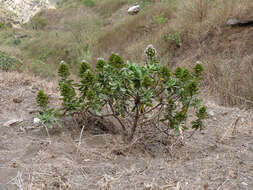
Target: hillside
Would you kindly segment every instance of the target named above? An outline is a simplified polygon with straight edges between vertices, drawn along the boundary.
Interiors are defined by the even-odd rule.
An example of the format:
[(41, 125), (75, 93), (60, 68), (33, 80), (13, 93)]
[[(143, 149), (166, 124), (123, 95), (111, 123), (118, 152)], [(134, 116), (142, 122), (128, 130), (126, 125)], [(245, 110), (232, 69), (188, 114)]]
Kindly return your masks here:
[[(83, 58), (93, 64), (98, 57), (106, 57), (112, 52), (118, 53), (130, 61), (139, 62), (143, 61), (143, 50), (148, 44), (152, 44), (157, 48), (162, 62), (172, 68), (180, 65), (189, 67), (197, 61), (202, 61), (206, 68), (207, 74), (206, 85), (210, 88), (210, 92), (219, 95), (218, 101), (225, 105), (238, 105), (246, 103), (243, 99), (252, 100), (251, 69), (247, 69), (252, 59), (252, 27), (232, 27), (226, 25), (228, 19), (235, 18), (246, 20), (253, 19), (252, 10), (253, 4), (250, 0), (233, 2), (224, 1), (218, 2), (210, 2), (203, 0), (180, 1), (174, 0), (162, 0), (156, 1), (148, 0), (138, 1), (140, 5), (140, 13), (136, 15), (127, 15), (127, 9), (135, 3), (130, 0), (122, 0), (118, 1), (110, 0), (97, 1), (93, 0), (78, 0), (70, 1), (66, 0), (57, 2), (57, 10), (48, 9), (40, 12), (21, 28), (17, 29), (13, 28), (2, 29), (0, 33), (1, 46), (0, 50), (24, 60), (26, 64), (25, 70), (30, 70), (37, 75), (44, 77), (54, 77), (57, 66), (60, 61), (64, 60), (70, 64), (74, 73), (78, 70), (76, 66)], [(239, 79), (242, 72), (245, 80)], [(229, 67), (232, 72), (227, 72)], [(242, 98), (234, 98), (237, 96)]]
[[(64, 189), (105, 190), (220, 190), (253, 190), (253, 127), (252, 123), (253, 87), (253, 25), (232, 26), (227, 24), (228, 19), (235, 19), (244, 22), (253, 20), (253, 0), (230, 1), (226, 0), (104, 0), (24, 0), (0, 0), (0, 190), (30, 189), (39, 190)], [(63, 128), (53, 128), (48, 131), (41, 125), (34, 122), (39, 110), (36, 101), (36, 95), (39, 89), (43, 89), (48, 95), (53, 107), (58, 108), (61, 104), (58, 83), (57, 69), (62, 59), (66, 62), (72, 73), (71, 78), (77, 80), (81, 60), (87, 60), (93, 69), (99, 57), (108, 58), (111, 52), (119, 53), (124, 59), (133, 63), (144, 64), (144, 50), (150, 43), (157, 49), (159, 62), (173, 71), (178, 66), (186, 67), (191, 71), (196, 63), (201, 63), (204, 68), (200, 90), (200, 95), (207, 108), (208, 117), (205, 121), (205, 130), (198, 132), (186, 131), (183, 139), (174, 142), (170, 138), (163, 140), (146, 130), (145, 142), (137, 138), (132, 143), (125, 145), (119, 134), (106, 129), (113, 128), (114, 124), (98, 120), (80, 118), (81, 122), (75, 118), (66, 117), (62, 118)], [(140, 7), (140, 13), (130, 16), (126, 10), (137, 3)], [(82, 130), (84, 123), (88, 130)], [(194, 116), (190, 114), (190, 119)]]
[(34, 0), (22, 0), (24, 1), (16, 0), (1, 0), (0, 3), (1, 7), (0, 16), (4, 21), (6, 17), (7, 19), (8, 17), (7, 21), (8, 21), (10, 14), (7, 13), (11, 13), (13, 15), (11, 19), (9, 21), (13, 20), (14, 23), (12, 24), (22, 24), (28, 22), (32, 16), (33, 16), (40, 11), (44, 9), (55, 8), (53, 2), (49, 2), (48, 0), (42, 0), (38, 1)]

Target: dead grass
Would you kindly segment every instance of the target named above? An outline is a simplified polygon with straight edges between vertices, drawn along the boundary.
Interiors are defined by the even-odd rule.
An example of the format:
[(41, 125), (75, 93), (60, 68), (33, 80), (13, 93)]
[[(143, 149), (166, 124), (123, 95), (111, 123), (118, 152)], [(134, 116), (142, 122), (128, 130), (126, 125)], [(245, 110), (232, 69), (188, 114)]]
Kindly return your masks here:
[(221, 30), (221, 27), (225, 25), (225, 24), (229, 18), (241, 18), (253, 8), (253, 2), (249, 0), (238, 0), (240, 1), (232, 0), (229, 1), (225, 0), (220, 1), (216, 0), (215, 1), (203, 0), (184, 0), (179, 2), (178, 3), (178, 10), (174, 13), (176, 17), (175, 21), (182, 32), (187, 33), (190, 38), (200, 39), (200, 36), (207, 35), (209, 31), (216, 30)]
[[(210, 91), (221, 98), (221, 103), (228, 105), (233, 105), (244, 104), (245, 101), (239, 100), (236, 95), (245, 99), (252, 100), (252, 73), (249, 67), (252, 61), (252, 37), (250, 29), (231, 29), (225, 26), (228, 18), (237, 18), (246, 19), (253, 18), (251, 11), (253, 7), (253, 2), (250, 0), (216, 0), (212, 1), (206, 0), (190, 0), (152, 1), (144, 7), (138, 15), (131, 16), (126, 13), (127, 7), (135, 2), (128, 0), (122, 0), (118, 1), (108, 0), (96, 1), (95, 7), (87, 7), (83, 5), (81, 1), (67, 1), (57, 10), (48, 10), (38, 15), (42, 18), (46, 20), (47, 24), (42, 31), (31, 31), (30, 29), (17, 31), (12, 29), (0, 33), (0, 38), (5, 45), (0, 48), (11, 54), (27, 59), (28, 70), (31, 70), (41, 76), (54, 76), (59, 62), (63, 60), (71, 64), (71, 68), (76, 72), (81, 59), (86, 59), (93, 65), (97, 57), (106, 57), (112, 52), (116, 52), (123, 56), (123, 58), (136, 62), (140, 62), (144, 59), (143, 50), (148, 44), (152, 44), (157, 48), (162, 63), (169, 65), (172, 69), (178, 65), (190, 67), (198, 60), (204, 61), (208, 78), (205, 83)], [(14, 46), (9, 43), (13, 40), (13, 36), (18, 33), (27, 33), (33, 38), (24, 40), (23, 39), (20, 45)], [(175, 42), (165, 38), (178, 32), (182, 41), (182, 46), (178, 47)], [(215, 81), (222, 88), (218, 88), (215, 83), (209, 81)], [(37, 64), (38, 60), (46, 64)], [(146, 2), (140, 1), (141, 5)]]
[(17, 72), (0, 72), (0, 87), (9, 86), (13, 86), (13, 84), (28, 85), (32, 85), (31, 88), (34, 86), (35, 90), (42, 89), (47, 93), (50, 94), (58, 94), (58, 88), (57, 90), (58, 84), (56, 80), (48, 79), (43, 79), (35, 76), (30, 73), (22, 72), (23, 73)]
[(253, 106), (253, 100), (253, 72), (251, 68), (251, 64), (253, 60), (253, 55), (247, 55), (244, 57), (230, 57), (226, 59), (225, 58), (221, 59), (209, 60), (206, 64), (205, 62), (207, 84), (213, 96), (215, 94), (219, 96), (220, 103), (227, 106), (233, 106), (237, 105), (246, 106)]
[[(169, 3), (158, 3), (153, 6), (148, 8), (144, 11), (137, 15), (133, 16), (128, 16), (122, 20), (119, 21), (109, 26), (107, 26), (99, 36), (97, 42), (94, 46), (93, 52), (97, 55), (107, 55), (112, 52), (116, 52), (121, 54), (125, 57), (140, 60), (139, 58), (142, 57), (142, 53), (139, 53), (146, 47), (142, 45), (145, 44), (149, 41), (149, 45), (151, 34), (155, 38), (161, 38), (161, 36), (156, 36), (155, 33), (163, 26), (164, 26), (171, 15), (171, 9)], [(140, 47), (134, 52), (130, 49), (135, 49), (131, 47)], [(158, 19), (163, 20), (159, 23)], [(129, 49), (129, 51), (126, 50)]]
[(128, 0), (116, 0), (118, 1), (112, 0), (104, 0), (100, 2), (99, 1), (98, 7), (97, 5), (96, 9), (99, 13), (100, 14), (104, 17), (108, 17), (110, 16), (119, 9), (123, 6), (128, 3)]

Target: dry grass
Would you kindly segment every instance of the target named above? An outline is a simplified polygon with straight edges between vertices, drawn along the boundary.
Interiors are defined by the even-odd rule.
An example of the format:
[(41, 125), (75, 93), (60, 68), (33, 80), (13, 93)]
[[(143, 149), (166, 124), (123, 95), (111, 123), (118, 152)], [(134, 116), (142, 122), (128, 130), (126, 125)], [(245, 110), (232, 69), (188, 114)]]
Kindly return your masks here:
[(221, 30), (221, 27), (226, 23), (229, 18), (240, 18), (246, 13), (251, 10), (253, 6), (253, 2), (249, 0), (229, 0), (231, 1), (224, 0), (220, 1), (216, 0), (215, 1), (203, 0), (185, 0), (178, 2), (178, 11), (174, 12), (176, 17), (175, 21), (182, 32), (189, 34), (189, 37), (197, 39), (201, 36), (205, 35), (212, 30)]
[[(82, 59), (86, 59), (92, 64), (97, 57), (106, 57), (112, 52), (117, 52), (126, 59), (136, 62), (141, 62), (143, 59), (143, 49), (149, 44), (153, 44), (159, 52), (162, 63), (170, 65), (170, 67), (174, 67), (178, 65), (189, 67), (198, 60), (202, 60), (205, 63), (206, 71), (209, 75), (205, 83), (211, 91), (219, 95), (222, 103), (230, 105), (243, 104), (244, 100), (239, 100), (236, 96), (252, 100), (252, 74), (249, 65), (251, 64), (253, 56), (251, 50), (252, 45), (251, 30), (245, 29), (230, 29), (225, 26), (227, 19), (232, 18), (240, 18), (245, 19), (252, 18), (251, 11), (253, 7), (253, 2), (250, 0), (216, 0), (212, 1), (206, 0), (189, 0), (151, 1), (151, 6), (145, 6), (138, 15), (133, 16), (127, 15), (126, 11), (128, 6), (132, 5), (134, 1), (126, 0), (115, 1), (111, 0), (105, 0), (101, 1), (96, 1), (95, 7), (85, 7), (81, 1), (67, 1), (56, 11), (49, 10), (38, 15), (47, 21), (47, 26), (41, 31), (32, 31), (30, 30), (18, 31), (12, 29), (0, 33), (0, 39), (4, 41), (4, 46), (0, 49), (27, 60), (28, 70), (31, 70), (41, 76), (54, 76), (58, 64), (62, 59), (71, 64), (71, 68), (76, 72), (78, 69), (77, 63)], [(27, 33), (32, 36), (32, 40), (23, 40), (20, 45), (14, 46), (9, 44), (16, 33)], [(178, 47), (175, 42), (168, 40), (164, 40), (166, 36), (172, 35), (177, 31), (182, 39), (182, 47)], [(47, 64), (37, 64), (38, 60)], [(213, 82), (214, 79), (221, 89)], [(140, 1), (141, 5), (145, 1)]]
[(213, 95), (215, 94), (219, 96), (220, 103), (224, 105), (241, 105), (245, 106), (248, 105), (253, 106), (253, 72), (251, 68), (251, 64), (253, 60), (253, 55), (248, 55), (244, 57), (231, 57), (227, 59), (222, 59), (210, 60), (205, 63), (207, 84)]
[[(98, 42), (94, 46), (93, 52), (97, 55), (107, 55), (112, 52), (116, 52), (122, 54), (124, 57), (133, 59), (135, 57), (138, 61), (143, 54), (139, 52), (145, 48), (145, 44), (150, 43), (150, 36), (157, 39), (161, 39), (161, 36), (156, 36), (155, 33), (160, 30), (161, 27), (163, 27), (171, 16), (171, 8), (169, 3), (158, 3), (153, 6), (148, 8), (144, 11), (137, 15), (133, 16), (128, 16), (122, 20), (119, 21), (105, 28), (103, 32), (98, 36)], [(135, 52), (131, 51), (136, 47), (137, 47)], [(162, 20), (159, 24), (159, 19)]]
[(104, 0), (99, 3), (99, 4), (96, 8), (96, 9), (99, 13), (100, 14), (104, 17), (108, 17), (110, 16), (124, 5), (128, 3), (128, 0), (116, 0), (118, 1), (112, 0)]
[(36, 89), (43, 89), (46, 93), (51, 94), (58, 94), (58, 88), (57, 90), (58, 84), (56, 80), (49, 79), (51, 80), (45, 79), (43, 79), (35, 76), (30, 73), (22, 72), (23, 73), (17, 72), (0, 72), (0, 88), (6, 86), (11, 86), (14, 84), (26, 85), (30, 85), (32, 89), (33, 87)]

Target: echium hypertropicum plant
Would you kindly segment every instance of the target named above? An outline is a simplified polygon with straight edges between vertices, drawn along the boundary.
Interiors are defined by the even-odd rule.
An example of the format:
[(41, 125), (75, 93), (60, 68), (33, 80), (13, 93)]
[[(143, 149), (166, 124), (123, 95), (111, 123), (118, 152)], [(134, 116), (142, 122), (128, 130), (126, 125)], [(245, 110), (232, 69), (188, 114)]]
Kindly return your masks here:
[(75, 90), (73, 86), (73, 80), (69, 79), (70, 74), (69, 69), (67, 65), (64, 61), (61, 61), (58, 71), (58, 75), (60, 76), (59, 85), (59, 87), (63, 102), (62, 101), (63, 110), (64, 110), (66, 114), (67, 112), (71, 114), (72, 113), (76, 111), (79, 107), (79, 102), (77, 98), (76, 99), (76, 94)]
[(144, 52), (147, 58), (147, 60), (149, 63), (152, 62), (157, 62), (157, 52), (153, 45), (151, 44), (149, 44), (146, 48)]

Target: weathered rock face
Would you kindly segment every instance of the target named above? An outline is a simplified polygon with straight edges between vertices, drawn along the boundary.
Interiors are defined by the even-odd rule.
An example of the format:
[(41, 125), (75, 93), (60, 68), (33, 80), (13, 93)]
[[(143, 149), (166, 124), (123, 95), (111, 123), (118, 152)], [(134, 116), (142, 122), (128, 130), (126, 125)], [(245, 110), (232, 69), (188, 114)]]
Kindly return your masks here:
[(47, 0), (0, 0), (0, 5), (1, 9), (4, 9), (9, 11), (10, 12), (14, 13), (15, 17), (13, 20), (18, 23), (25, 23), (29, 21), (29, 19), (41, 10), (44, 9), (55, 8), (52, 2), (53, 1)]

